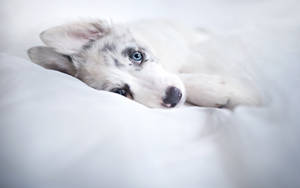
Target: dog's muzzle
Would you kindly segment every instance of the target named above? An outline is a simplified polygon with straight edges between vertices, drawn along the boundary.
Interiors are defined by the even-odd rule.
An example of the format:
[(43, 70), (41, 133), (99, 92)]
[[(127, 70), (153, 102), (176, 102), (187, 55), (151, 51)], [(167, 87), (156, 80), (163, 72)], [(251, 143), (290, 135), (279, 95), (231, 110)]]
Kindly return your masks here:
[(163, 101), (162, 105), (169, 108), (174, 107), (179, 103), (182, 97), (182, 93), (180, 89), (179, 89), (175, 87), (171, 86), (169, 87), (168, 87), (166, 91), (165, 96), (163, 99)]

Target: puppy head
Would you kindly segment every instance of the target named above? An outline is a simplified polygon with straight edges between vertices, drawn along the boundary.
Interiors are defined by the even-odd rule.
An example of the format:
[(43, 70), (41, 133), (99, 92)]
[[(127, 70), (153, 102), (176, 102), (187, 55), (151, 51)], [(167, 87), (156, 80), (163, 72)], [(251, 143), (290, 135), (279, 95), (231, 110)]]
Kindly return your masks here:
[(76, 23), (51, 28), (41, 33), (40, 37), (47, 47), (34, 47), (28, 50), (28, 54), (33, 62), (46, 68), (55, 70), (69, 74), (76, 77), (95, 89), (110, 91), (124, 96), (150, 107), (164, 107), (168, 108), (181, 105), (185, 100), (185, 90), (182, 81), (174, 74), (167, 72), (158, 61), (158, 60), (147, 47), (135, 39), (129, 30), (124, 27), (116, 25), (110, 25), (105, 22), (99, 21), (90, 22)]

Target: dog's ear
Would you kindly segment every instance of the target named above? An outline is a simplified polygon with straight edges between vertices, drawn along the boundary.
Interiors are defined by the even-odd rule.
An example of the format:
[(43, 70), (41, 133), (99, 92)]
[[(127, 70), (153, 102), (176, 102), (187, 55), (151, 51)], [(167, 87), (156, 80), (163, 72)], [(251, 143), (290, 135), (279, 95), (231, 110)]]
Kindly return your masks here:
[(40, 46), (41, 47), (34, 47), (29, 49), (28, 51), (28, 55), (32, 61), (33, 62), (44, 67), (44, 68), (49, 69), (56, 70), (70, 75), (75, 76), (77, 71), (76, 67), (69, 56), (61, 54), (57, 52), (52, 48), (48, 47), (44, 47)]
[(108, 23), (100, 20), (89, 22), (80, 22), (63, 25), (51, 28), (41, 33), (40, 36), (41, 40), (48, 46), (54, 48), (58, 52), (69, 55), (74, 54), (80, 51), (80, 49), (90, 41), (99, 39), (110, 31), (110, 27)]

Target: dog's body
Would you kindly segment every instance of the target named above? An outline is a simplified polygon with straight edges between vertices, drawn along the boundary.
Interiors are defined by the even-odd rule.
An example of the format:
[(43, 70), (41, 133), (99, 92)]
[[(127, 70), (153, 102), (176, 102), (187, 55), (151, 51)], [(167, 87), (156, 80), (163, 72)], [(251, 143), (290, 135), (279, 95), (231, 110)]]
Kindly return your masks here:
[(249, 84), (246, 79), (242, 79), (234, 74), (226, 73), (226, 64), (222, 64), (215, 58), (211, 59), (210, 52), (202, 52), (210, 38), (208, 33), (178, 26), (168, 22), (142, 22), (126, 25), (115, 25), (100, 21), (92, 21), (64, 25), (52, 28), (41, 33), (41, 38), (48, 47), (32, 47), (28, 52), (32, 61), (46, 68), (60, 71), (76, 77), (95, 89), (111, 91), (125, 96), (150, 107), (172, 107), (179, 106), (186, 101), (199, 106), (216, 107), (226, 107), (231, 108), (239, 104), (256, 105), (260, 104), (260, 99), (254, 87)]

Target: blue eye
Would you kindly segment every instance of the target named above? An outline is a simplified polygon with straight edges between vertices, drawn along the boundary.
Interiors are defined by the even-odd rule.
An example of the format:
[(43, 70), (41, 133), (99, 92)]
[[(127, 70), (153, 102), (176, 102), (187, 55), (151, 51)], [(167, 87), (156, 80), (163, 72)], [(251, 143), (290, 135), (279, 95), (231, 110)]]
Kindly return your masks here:
[(144, 59), (143, 54), (139, 51), (135, 51), (130, 54), (129, 55), (130, 60), (135, 62), (136, 63), (140, 64), (141, 63), (142, 63)]

